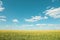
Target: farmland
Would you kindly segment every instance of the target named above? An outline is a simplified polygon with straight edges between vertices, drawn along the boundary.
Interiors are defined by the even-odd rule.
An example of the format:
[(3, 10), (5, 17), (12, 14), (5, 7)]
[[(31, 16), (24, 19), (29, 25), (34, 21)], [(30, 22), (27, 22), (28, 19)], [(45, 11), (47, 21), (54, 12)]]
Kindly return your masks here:
[(42, 31), (36, 30), (32, 30), (26, 31), (28, 30), (24, 31), (26, 30), (8, 30), (10, 31), (4, 30), (0, 30), (0, 40), (60, 40), (60, 31), (58, 30), (50, 30), (46, 31), (48, 30), (43, 31), (42, 29)]

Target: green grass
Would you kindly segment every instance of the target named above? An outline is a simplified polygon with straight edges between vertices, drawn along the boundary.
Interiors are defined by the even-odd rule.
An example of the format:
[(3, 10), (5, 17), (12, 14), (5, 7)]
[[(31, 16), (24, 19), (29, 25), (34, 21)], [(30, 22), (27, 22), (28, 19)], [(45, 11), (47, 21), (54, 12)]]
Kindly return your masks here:
[(60, 40), (60, 31), (0, 31), (0, 40)]

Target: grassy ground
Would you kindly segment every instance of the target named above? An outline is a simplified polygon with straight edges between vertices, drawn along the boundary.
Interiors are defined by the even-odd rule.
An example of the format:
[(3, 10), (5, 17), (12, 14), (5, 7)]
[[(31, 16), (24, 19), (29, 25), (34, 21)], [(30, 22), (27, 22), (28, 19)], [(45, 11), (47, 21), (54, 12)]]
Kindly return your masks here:
[(44, 31), (36, 31), (38, 30), (33, 31), (29, 30), (31, 31), (26, 31), (22, 30), (24, 31), (20, 31), (14, 30), (16, 31), (8, 30), (10, 31), (5, 30), (4, 32), (4, 30), (0, 30), (0, 40), (60, 40), (60, 31), (58, 30), (52, 31), (54, 30), (46, 31), (48, 30)]

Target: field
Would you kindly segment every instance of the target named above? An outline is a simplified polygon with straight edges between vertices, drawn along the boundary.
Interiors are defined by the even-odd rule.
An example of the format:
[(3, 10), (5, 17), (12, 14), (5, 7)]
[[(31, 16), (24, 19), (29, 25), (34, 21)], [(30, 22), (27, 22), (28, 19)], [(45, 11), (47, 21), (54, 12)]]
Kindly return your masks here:
[(42, 29), (42, 31), (34, 30), (24, 31), (23, 29), (22, 31), (20, 30), (21, 31), (15, 30), (11, 31), (13, 30), (6, 31), (8, 30), (0, 30), (0, 40), (60, 40), (60, 31), (58, 30), (50, 30), (46, 31), (48, 30), (43, 31)]

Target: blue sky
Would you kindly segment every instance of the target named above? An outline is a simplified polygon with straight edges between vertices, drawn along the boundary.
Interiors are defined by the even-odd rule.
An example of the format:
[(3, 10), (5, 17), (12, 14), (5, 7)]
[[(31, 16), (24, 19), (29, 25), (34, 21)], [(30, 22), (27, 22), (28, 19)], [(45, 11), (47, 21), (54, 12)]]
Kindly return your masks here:
[(0, 30), (60, 30), (60, 0), (0, 0)]

